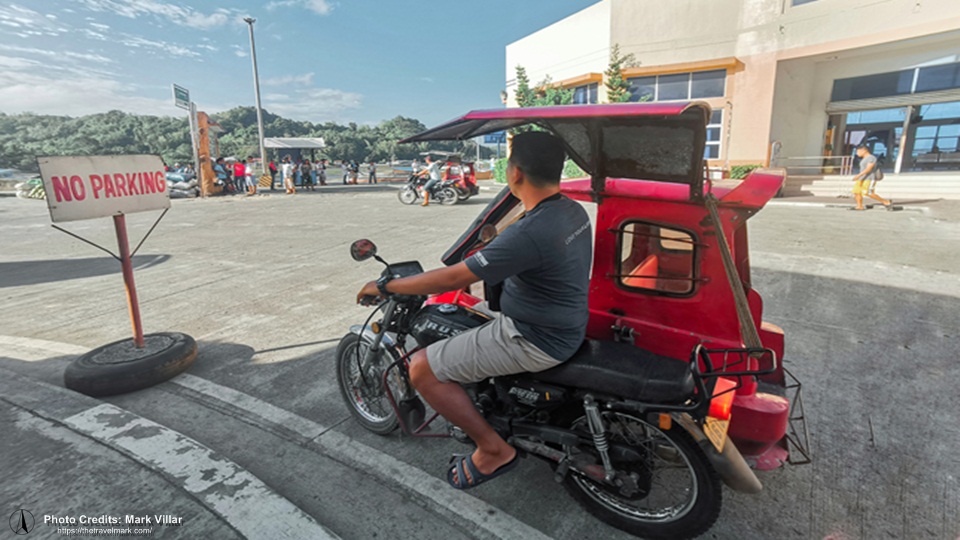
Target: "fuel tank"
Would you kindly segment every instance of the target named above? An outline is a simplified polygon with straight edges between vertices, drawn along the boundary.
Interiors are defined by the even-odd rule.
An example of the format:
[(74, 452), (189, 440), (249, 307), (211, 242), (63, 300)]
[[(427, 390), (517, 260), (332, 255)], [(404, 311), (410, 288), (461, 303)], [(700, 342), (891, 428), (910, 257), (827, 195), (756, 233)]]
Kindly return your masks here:
[(492, 319), (483, 313), (454, 304), (433, 304), (424, 307), (414, 315), (411, 324), (411, 334), (422, 348), (433, 343), (459, 334), (466, 330), (480, 326)]

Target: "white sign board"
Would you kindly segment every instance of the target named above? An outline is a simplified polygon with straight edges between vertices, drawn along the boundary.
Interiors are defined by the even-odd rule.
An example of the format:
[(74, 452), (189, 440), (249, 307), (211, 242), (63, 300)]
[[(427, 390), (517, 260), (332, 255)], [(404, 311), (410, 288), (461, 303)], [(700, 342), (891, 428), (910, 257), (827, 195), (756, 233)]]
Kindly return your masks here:
[(188, 90), (175, 84), (172, 85), (175, 106), (180, 108), (190, 110), (190, 99)]
[(54, 223), (87, 219), (169, 208), (170, 202), (163, 162), (158, 155), (121, 155), (117, 156), (74, 156), (40, 157), (38, 161), (51, 217)]

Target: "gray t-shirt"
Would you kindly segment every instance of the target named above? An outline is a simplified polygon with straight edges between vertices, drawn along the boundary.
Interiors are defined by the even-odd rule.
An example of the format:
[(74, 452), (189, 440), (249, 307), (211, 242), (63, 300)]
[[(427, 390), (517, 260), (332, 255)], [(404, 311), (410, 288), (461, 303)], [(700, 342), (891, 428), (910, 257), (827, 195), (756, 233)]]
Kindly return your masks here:
[(441, 180), (441, 169), (443, 165), (440, 161), (434, 161), (428, 166), (430, 180), (434, 180), (438, 181)]
[(523, 337), (559, 362), (569, 359), (580, 346), (585, 336), (588, 317), (589, 275), (592, 251), (592, 236), (589, 216), (579, 204), (559, 194), (542, 201), (522, 219), (505, 230), (489, 245), (466, 260), (467, 267), (476, 275), (490, 284), (504, 283), (500, 304), (502, 313), (512, 318)]
[(877, 157), (871, 154), (869, 154), (862, 158), (860, 162), (860, 173), (866, 170), (870, 164), (874, 164), (874, 168), (863, 178), (872, 180), (876, 178), (877, 162)]

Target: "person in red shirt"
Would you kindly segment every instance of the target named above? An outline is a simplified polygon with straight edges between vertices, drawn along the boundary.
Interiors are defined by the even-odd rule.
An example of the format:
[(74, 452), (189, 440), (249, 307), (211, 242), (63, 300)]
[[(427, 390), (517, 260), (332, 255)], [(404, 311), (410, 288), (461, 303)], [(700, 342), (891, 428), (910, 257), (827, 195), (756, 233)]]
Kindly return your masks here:
[(233, 166), (234, 174), (233, 178), (234, 178), (235, 193), (239, 193), (246, 188), (245, 173), (246, 166), (245, 164), (245, 160), (240, 160), (235, 162)]

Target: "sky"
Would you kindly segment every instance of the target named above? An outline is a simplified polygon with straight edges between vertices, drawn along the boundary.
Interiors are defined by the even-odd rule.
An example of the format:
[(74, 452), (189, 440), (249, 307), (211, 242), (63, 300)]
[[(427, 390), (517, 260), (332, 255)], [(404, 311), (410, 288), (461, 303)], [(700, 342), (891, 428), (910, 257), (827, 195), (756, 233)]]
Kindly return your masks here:
[(323, 122), (374, 124), (400, 115), (419, 119), (429, 126), (454, 118), (472, 109), (501, 107), (499, 93), (504, 87), (506, 45), (593, 4), (597, 0), (281, 0), (231, 2), (221, 0), (16, 0), (0, 5), (0, 112), (78, 116), (111, 110), (166, 116), (186, 114), (173, 106), (171, 82), (188, 89), (199, 110), (213, 113), (237, 106), (255, 106), (248, 27), (242, 20), (247, 15), (257, 19), (254, 28), (263, 108), (290, 119)]

